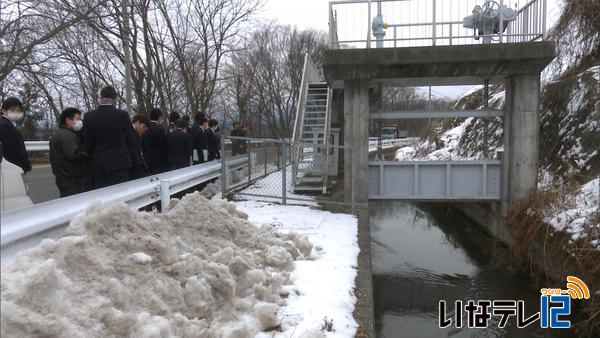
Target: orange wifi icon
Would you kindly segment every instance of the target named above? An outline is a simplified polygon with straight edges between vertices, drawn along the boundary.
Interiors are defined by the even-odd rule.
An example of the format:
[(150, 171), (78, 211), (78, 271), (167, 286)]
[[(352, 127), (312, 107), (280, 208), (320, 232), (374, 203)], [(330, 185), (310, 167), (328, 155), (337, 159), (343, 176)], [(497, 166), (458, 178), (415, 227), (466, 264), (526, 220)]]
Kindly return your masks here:
[(586, 284), (580, 279), (576, 277), (572, 276), (567, 276), (567, 293), (574, 299), (590, 299), (590, 293), (588, 288)]

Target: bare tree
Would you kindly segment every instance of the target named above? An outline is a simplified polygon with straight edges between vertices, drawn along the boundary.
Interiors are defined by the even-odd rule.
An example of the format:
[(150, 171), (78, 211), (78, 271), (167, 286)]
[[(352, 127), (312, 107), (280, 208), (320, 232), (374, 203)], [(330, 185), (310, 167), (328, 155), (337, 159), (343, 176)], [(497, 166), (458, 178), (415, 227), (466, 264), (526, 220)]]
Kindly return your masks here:
[(36, 59), (28, 59), (36, 47), (43, 45), (65, 29), (87, 18), (100, 6), (104, 4), (107, 0), (93, 1), (61, 0), (11, 0), (2, 2), (0, 10), (0, 81), (4, 80), (12, 70), (22, 65), (34, 66), (44, 61)]
[(269, 25), (254, 31), (247, 40), (243, 49), (234, 53), (226, 69), (228, 87), (233, 103), (237, 109), (237, 115), (242, 122), (247, 121), (255, 132), (266, 130), (270, 136), (281, 137), (286, 137), (290, 135), (301, 81), (305, 53), (309, 53), (317, 65), (321, 65), (322, 55), (326, 45), (324, 32), (312, 30), (300, 31), (289, 26)]

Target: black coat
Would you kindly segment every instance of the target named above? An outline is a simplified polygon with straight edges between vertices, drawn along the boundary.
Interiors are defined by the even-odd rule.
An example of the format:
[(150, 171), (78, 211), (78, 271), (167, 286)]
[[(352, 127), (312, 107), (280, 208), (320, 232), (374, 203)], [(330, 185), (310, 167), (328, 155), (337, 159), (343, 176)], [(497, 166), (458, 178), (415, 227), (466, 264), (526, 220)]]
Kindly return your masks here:
[(22, 168), (25, 173), (31, 171), (31, 164), (28, 157), (23, 139), (21, 135), (12, 122), (2, 115), (0, 115), (0, 143), (2, 143), (4, 152), (3, 157), (8, 161)]
[(49, 144), (50, 148), (50, 162), (53, 174), (57, 176), (82, 178), (86, 176), (86, 158), (80, 138), (74, 131), (66, 127), (61, 127), (53, 136), (50, 140)]
[(167, 134), (166, 139), (166, 148), (167, 152), (166, 161), (168, 170), (173, 170), (182, 168), (190, 165), (190, 161), (191, 149), (189, 144), (189, 140), (186, 133), (181, 130), (177, 128), (171, 132)]
[(152, 121), (150, 127), (142, 137), (142, 142), (144, 157), (150, 171), (153, 174), (162, 173), (165, 169), (166, 148), (165, 137), (165, 132), (162, 126), (157, 121)]
[(136, 179), (144, 177), (149, 175), (149, 169), (144, 157), (142, 146), (142, 140), (140, 135), (132, 128), (133, 135), (132, 136), (132, 144), (130, 148), (130, 154), (132, 161), (132, 166), (130, 169), (129, 175), (130, 179)]
[(195, 136), (194, 137), (194, 148), (198, 153), (199, 159), (199, 163), (204, 163), (207, 159), (204, 158), (204, 150), (206, 150), (206, 132), (203, 128), (199, 127), (196, 132)]
[(118, 171), (127, 170), (132, 166), (132, 161), (129, 148), (133, 146), (135, 132), (132, 125), (127, 112), (119, 109), (111, 105), (103, 105), (98, 108), (85, 114), (83, 134), (84, 136), (84, 147), (85, 151), (90, 157), (93, 170), (101, 169), (105, 172), (109, 173)]
[(206, 148), (208, 153), (208, 161), (211, 161), (216, 159), (220, 159), (220, 150), (219, 152), (220, 145), (220, 141), (219, 137), (211, 128), (207, 128), (205, 131)]

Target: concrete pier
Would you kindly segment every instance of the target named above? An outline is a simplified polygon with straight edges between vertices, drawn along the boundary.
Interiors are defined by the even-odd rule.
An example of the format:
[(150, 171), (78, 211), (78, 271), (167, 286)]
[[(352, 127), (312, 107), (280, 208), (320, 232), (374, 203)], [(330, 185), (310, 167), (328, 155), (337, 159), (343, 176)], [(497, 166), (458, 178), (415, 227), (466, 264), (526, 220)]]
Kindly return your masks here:
[[(369, 89), (368, 82), (359, 80), (346, 80), (344, 83), (344, 144), (354, 146), (354, 154), (347, 152), (345, 153), (344, 162), (345, 196), (348, 201), (351, 197), (352, 189), (352, 180), (356, 181), (355, 201), (360, 204), (367, 203), (368, 199), (367, 185), (359, 182), (367, 182), (368, 168), (368, 137), (369, 115)], [(352, 169), (353, 163), (352, 155), (356, 166)], [(354, 177), (350, 174), (354, 169)]]
[(508, 77), (505, 82), (506, 92), (504, 127), (504, 137), (505, 157), (503, 161), (503, 181), (504, 189), (503, 202), (514, 202), (527, 197), (537, 186), (537, 181), (539, 154), (539, 127), (538, 116), (540, 83), (538, 74), (526, 74)]

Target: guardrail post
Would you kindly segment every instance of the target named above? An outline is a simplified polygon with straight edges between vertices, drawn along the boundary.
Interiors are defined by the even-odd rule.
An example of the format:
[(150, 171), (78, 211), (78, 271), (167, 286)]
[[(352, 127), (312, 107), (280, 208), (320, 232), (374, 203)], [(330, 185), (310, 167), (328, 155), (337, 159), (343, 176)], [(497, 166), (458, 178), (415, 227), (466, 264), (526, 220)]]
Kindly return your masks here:
[(287, 164), (286, 144), (285, 140), (282, 143), (282, 153), (283, 161), (284, 165), (282, 169), (282, 203), (284, 206), (287, 202), (287, 179), (286, 175), (287, 167), (286, 162)]
[(168, 211), (170, 199), (170, 181), (168, 180), (162, 180), (161, 178), (160, 183), (161, 207), (161, 213), (164, 213)]

